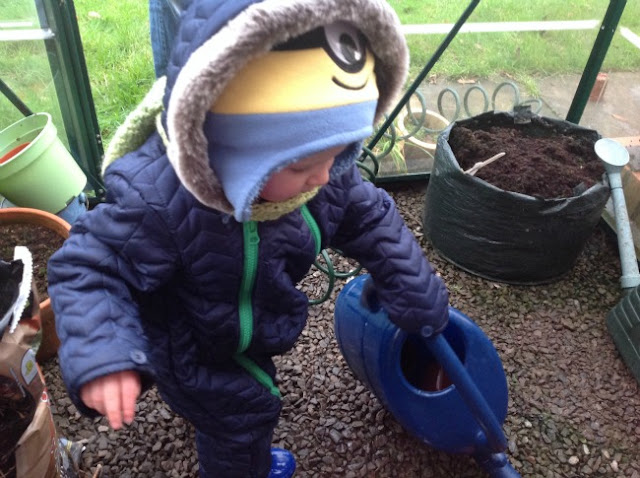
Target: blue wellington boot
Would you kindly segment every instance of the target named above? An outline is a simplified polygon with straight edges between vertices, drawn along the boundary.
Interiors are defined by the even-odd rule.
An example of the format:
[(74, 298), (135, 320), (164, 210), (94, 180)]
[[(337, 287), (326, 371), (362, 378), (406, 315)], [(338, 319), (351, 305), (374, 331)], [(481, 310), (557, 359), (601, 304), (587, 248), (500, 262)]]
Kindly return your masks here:
[(295, 472), (296, 464), (295, 459), (292, 453), (286, 450), (279, 448), (271, 448), (271, 454), (272, 460), (270, 473), (268, 478), (291, 478)]

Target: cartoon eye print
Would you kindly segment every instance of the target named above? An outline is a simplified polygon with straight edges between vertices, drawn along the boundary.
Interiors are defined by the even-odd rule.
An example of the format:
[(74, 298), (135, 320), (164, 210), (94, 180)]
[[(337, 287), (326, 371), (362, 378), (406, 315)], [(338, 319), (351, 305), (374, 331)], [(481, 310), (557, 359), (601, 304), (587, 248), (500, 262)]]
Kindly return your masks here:
[(355, 27), (348, 23), (344, 22), (336, 22), (324, 27), (325, 41), (324, 48), (327, 53), (340, 68), (349, 73), (356, 73), (362, 69), (366, 60), (366, 51), (365, 40), (363, 36)]

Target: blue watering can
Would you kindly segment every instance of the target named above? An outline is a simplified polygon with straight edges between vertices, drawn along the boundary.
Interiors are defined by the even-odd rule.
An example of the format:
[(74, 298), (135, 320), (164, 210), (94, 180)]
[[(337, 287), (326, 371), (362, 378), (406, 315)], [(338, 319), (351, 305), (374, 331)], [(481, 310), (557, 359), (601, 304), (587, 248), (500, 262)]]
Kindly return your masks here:
[(506, 378), (498, 355), (490, 340), (473, 321), (454, 308), (449, 307), (449, 323), (442, 333), (434, 337), (423, 337), (417, 334), (410, 334), (393, 324), (378, 302), (369, 275), (362, 275), (348, 282), (337, 298), (335, 309), (335, 333), (343, 356), (355, 375), (371, 389), (382, 403), (406, 430), (430, 446), (446, 452), (472, 455), (483, 469), (493, 478), (515, 478), (520, 476), (510, 464), (505, 454), (507, 444), (501, 425), (507, 414), (508, 396)]

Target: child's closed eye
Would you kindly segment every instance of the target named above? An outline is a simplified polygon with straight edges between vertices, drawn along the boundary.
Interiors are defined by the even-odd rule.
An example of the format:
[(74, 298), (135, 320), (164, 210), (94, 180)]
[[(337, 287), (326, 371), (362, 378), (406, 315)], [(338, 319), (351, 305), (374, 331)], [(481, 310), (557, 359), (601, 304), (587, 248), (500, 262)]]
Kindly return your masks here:
[(306, 166), (294, 165), (287, 168), (290, 172), (299, 173), (304, 173), (309, 171), (313, 168), (310, 166)]

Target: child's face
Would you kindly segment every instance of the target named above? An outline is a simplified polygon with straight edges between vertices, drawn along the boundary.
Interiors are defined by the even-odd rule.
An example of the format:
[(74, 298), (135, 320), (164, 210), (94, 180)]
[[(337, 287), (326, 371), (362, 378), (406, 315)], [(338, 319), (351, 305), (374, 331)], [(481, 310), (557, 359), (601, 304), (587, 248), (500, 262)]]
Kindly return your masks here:
[(269, 179), (261, 191), (260, 196), (263, 200), (274, 202), (279, 202), (288, 200), (302, 193), (310, 191), (317, 187), (327, 184), (329, 180), (329, 172), (337, 155), (344, 150), (346, 146), (342, 145), (331, 149), (325, 150), (303, 159), (273, 174)]

